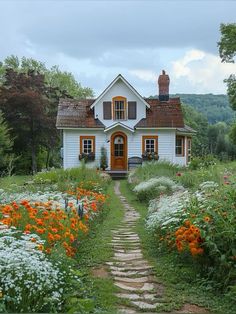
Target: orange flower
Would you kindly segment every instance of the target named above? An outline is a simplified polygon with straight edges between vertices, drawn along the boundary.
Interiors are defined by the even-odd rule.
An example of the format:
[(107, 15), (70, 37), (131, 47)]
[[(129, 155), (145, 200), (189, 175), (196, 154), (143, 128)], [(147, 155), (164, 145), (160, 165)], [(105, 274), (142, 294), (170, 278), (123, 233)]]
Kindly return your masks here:
[(44, 248), (42, 244), (40, 244), (37, 246), (38, 250), (43, 251)]
[(204, 219), (205, 222), (210, 222), (211, 218), (207, 216), (205, 216)]
[(59, 241), (61, 238), (62, 237), (58, 234), (55, 234), (54, 236), (55, 240)]

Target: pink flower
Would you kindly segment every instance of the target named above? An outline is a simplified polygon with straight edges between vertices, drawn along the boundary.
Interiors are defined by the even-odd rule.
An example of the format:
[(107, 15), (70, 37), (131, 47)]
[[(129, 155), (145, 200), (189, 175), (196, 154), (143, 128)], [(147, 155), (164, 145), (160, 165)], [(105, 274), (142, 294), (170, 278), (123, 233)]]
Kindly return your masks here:
[(223, 177), (224, 179), (228, 179), (230, 177), (228, 175), (224, 175)]

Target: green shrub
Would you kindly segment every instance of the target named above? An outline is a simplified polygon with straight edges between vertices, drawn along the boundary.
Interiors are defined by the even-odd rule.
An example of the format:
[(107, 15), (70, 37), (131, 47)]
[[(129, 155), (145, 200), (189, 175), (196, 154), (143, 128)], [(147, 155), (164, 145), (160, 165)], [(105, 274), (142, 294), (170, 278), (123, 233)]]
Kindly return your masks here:
[(139, 200), (144, 201), (148, 201), (154, 198), (158, 197), (162, 194), (169, 194), (177, 190), (181, 189), (181, 186), (177, 185), (174, 181), (167, 177), (161, 177), (157, 178), (152, 178), (146, 181), (142, 182), (135, 186), (133, 190), (136, 194)]
[(207, 168), (210, 166), (216, 165), (218, 161), (213, 155), (208, 155), (200, 157), (195, 157), (191, 159), (191, 161), (189, 165), (189, 169), (194, 170), (198, 169)]
[(164, 161), (153, 161), (149, 162), (144, 162), (142, 166), (137, 167), (133, 173), (132, 171), (129, 177), (129, 183), (132, 184), (136, 184), (141, 182), (146, 181), (152, 178), (159, 177), (168, 177), (172, 178), (176, 176), (176, 173), (182, 169), (178, 166), (168, 162)]
[(103, 171), (104, 170), (108, 167), (107, 155), (107, 151), (105, 147), (101, 147), (101, 152), (100, 163), (100, 167)]
[(57, 190), (65, 191), (69, 186), (73, 185), (78, 185), (83, 182), (87, 182), (90, 185), (95, 185), (101, 187), (105, 191), (111, 179), (108, 176), (105, 180), (101, 175), (100, 172), (95, 170), (94, 168), (87, 168), (83, 162), (80, 167), (76, 168), (72, 168), (64, 170), (62, 169), (57, 169), (46, 172), (41, 172), (34, 176), (34, 183), (42, 185), (57, 184)]
[[(157, 204), (150, 203), (150, 207), (149, 216), (147, 220), (147, 227), (159, 240), (156, 244), (162, 248), (165, 246), (179, 257), (182, 263), (191, 263), (198, 265), (202, 276), (212, 281), (214, 285), (220, 289), (223, 289), (235, 283), (236, 277), (236, 206), (236, 191), (233, 179), (227, 184), (219, 186), (216, 182), (209, 181), (201, 184), (198, 191), (188, 195), (175, 194), (171, 197), (166, 197)], [(235, 294), (232, 289), (231, 295)]]

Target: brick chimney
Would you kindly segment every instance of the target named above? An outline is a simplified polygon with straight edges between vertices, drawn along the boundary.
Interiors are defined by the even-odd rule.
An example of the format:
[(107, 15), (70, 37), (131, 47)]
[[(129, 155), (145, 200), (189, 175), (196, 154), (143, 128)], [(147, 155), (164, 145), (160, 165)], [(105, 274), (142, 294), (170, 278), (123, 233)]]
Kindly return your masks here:
[(166, 71), (162, 70), (162, 74), (160, 75), (158, 79), (159, 93), (159, 100), (162, 101), (168, 101), (169, 99), (169, 87), (170, 81), (169, 76), (164, 72)]

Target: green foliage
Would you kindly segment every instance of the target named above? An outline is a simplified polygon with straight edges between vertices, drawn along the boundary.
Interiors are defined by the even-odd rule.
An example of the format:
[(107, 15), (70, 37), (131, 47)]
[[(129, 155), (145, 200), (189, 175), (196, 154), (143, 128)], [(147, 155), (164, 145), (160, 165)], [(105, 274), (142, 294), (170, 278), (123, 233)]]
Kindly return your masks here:
[(233, 74), (231, 74), (228, 79), (225, 79), (225, 81), (227, 84), (227, 92), (229, 99), (229, 101), (231, 105), (233, 110), (236, 110), (236, 76)]
[(218, 160), (212, 155), (205, 155), (207, 156), (200, 157), (196, 157), (192, 158), (190, 163), (188, 167), (189, 169), (193, 170), (207, 168), (216, 164)]
[(136, 194), (138, 199), (141, 201), (149, 201), (152, 199), (160, 197), (160, 195), (165, 194), (170, 194), (179, 189), (180, 188), (174, 181), (167, 177), (159, 177), (155, 178), (151, 178), (147, 181), (141, 182), (137, 185), (135, 187), (133, 190)]
[(236, 55), (236, 23), (224, 24), (222, 23), (220, 27), (221, 35), (221, 39), (219, 43), (218, 44), (219, 48), (219, 52), (222, 62), (234, 62), (234, 58)]
[(100, 168), (104, 170), (108, 167), (107, 152), (106, 148), (102, 146), (101, 149), (100, 165)]
[(234, 144), (235, 146), (236, 144), (236, 123), (234, 123), (231, 128), (230, 133), (230, 137), (232, 141)]
[(194, 304), (208, 308), (210, 312), (215, 313), (224, 314), (222, 313), (234, 314), (235, 302), (235, 289), (232, 288), (229, 293), (218, 292), (213, 286), (212, 281), (203, 279), (200, 275), (198, 263), (188, 263), (186, 258), (180, 258), (181, 256), (170, 250), (160, 249), (160, 243), (159, 238), (152, 233), (147, 232), (145, 226), (145, 222), (147, 214), (147, 206), (143, 203), (139, 201), (134, 193), (131, 193), (129, 186), (126, 181), (121, 181), (121, 192), (126, 198), (129, 204), (133, 206), (137, 209), (141, 216), (141, 218), (138, 222), (137, 231), (141, 239), (143, 252), (146, 258), (153, 264), (156, 277), (165, 284), (165, 292), (163, 296), (163, 300), (161, 312), (168, 311), (173, 311), (181, 308), (186, 303)]
[(184, 120), (187, 125), (193, 128), (197, 132), (196, 136), (193, 136), (192, 141), (192, 153), (194, 156), (199, 155), (205, 155), (208, 149), (208, 142), (207, 133), (206, 131), (208, 127), (208, 123), (206, 117), (201, 113), (192, 108), (191, 106), (187, 105), (182, 105), (182, 109), (184, 117)]
[[(219, 48), (219, 52), (222, 62), (228, 62), (233, 63), (235, 62), (236, 50), (236, 23), (231, 23), (229, 24), (221, 24), (220, 28), (221, 34), (221, 39), (219, 43), (218, 44)], [(224, 81), (227, 83), (227, 93), (229, 97), (229, 100), (233, 110), (236, 110), (236, 76), (232, 73), (229, 78)]]
[(1, 171), (5, 170), (11, 156), (13, 144), (13, 141), (10, 135), (9, 129), (7, 125), (7, 124), (3, 118), (1, 111), (0, 112), (0, 171)]
[(105, 178), (101, 176), (99, 172), (92, 168), (87, 168), (83, 163), (81, 167), (62, 170), (64, 169), (57, 169), (45, 172), (38, 173), (34, 176), (33, 180), (35, 184), (43, 185), (47, 186), (49, 184), (57, 184), (58, 190), (64, 191), (69, 188), (69, 186), (73, 185), (77, 185), (83, 182), (87, 186), (83, 185), (83, 188), (93, 187), (94, 191), (98, 189), (98, 187), (102, 187), (104, 191), (105, 191), (109, 184), (111, 180), (109, 176)]
[(163, 161), (153, 161), (149, 162), (145, 162), (142, 166), (137, 167), (134, 171), (130, 173), (129, 178), (129, 182), (131, 183), (132, 187), (137, 184), (141, 182), (149, 180), (151, 178), (166, 176), (169, 177), (175, 177), (176, 173), (181, 169), (180, 167), (171, 163)]
[(192, 107), (196, 110), (204, 115), (207, 119), (210, 124), (214, 124), (220, 121), (228, 122), (232, 122), (235, 117), (235, 114), (231, 108), (228, 99), (226, 95), (201, 94), (179, 94), (173, 96), (179, 96), (183, 104), (186, 104)]
[[(57, 97), (63, 97), (67, 96), (76, 99), (80, 99), (89, 97), (93, 97), (93, 91), (88, 87), (83, 88), (80, 83), (77, 82), (72, 73), (60, 70), (58, 66), (53, 66), (48, 70), (44, 63), (34, 59), (30, 58), (22, 57), (20, 60), (17, 56), (11, 55), (6, 58), (0, 65), (0, 70), (5, 74), (6, 69), (12, 69), (19, 73), (27, 73), (32, 71), (43, 75), (45, 79), (45, 85), (50, 89), (57, 89)], [(4, 80), (4, 74), (1, 81), (1, 75), (0, 78), (0, 85)]]
[(230, 131), (230, 126), (227, 125), (223, 122), (218, 122), (217, 124), (209, 126), (207, 131), (208, 139), (209, 151), (210, 153), (215, 155), (216, 156), (221, 160), (234, 159), (236, 156), (236, 147), (231, 140), (230, 135), (229, 137)]
[(56, 128), (56, 118), (58, 103), (60, 98), (72, 98), (79, 99), (93, 96), (92, 90), (88, 88), (84, 88), (75, 79), (71, 73), (61, 71), (55, 66), (48, 70), (42, 62), (29, 58), (24, 57), (20, 59), (15, 56), (10, 56), (0, 63), (0, 107), (11, 130), (12, 136), (16, 138), (14, 144), (13, 150), (16, 156), (20, 157), (16, 163), (16, 173), (24, 173), (35, 172), (44, 168), (48, 168), (54, 166), (59, 166), (60, 162), (59, 157), (59, 153), (60, 141), (59, 132)]

